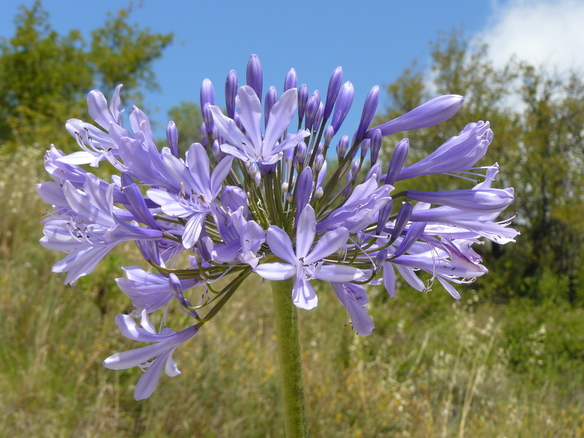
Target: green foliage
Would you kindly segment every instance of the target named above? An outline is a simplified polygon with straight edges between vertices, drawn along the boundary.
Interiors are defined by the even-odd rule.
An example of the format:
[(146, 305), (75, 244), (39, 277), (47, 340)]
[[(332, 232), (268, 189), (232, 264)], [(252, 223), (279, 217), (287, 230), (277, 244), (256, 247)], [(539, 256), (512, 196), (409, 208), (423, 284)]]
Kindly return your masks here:
[(104, 26), (93, 31), (90, 43), (86, 42), (79, 30), (72, 30), (66, 35), (60, 35), (50, 27), (48, 14), (37, 0), (30, 9), (23, 6), (15, 19), (17, 29), (13, 38), (0, 38), (0, 143), (5, 151), (11, 151), (18, 145), (31, 145), (37, 142), (52, 142), (62, 149), (72, 143), (64, 128), (66, 120), (73, 117), (82, 118), (85, 114), (85, 94), (95, 87), (99, 87), (106, 95), (120, 83), (125, 84), (125, 98), (139, 102), (141, 88), (152, 89), (157, 87), (151, 64), (162, 55), (162, 51), (172, 40), (172, 34), (158, 34), (128, 23), (132, 9), (131, 5), (114, 15), (110, 15)]
[[(556, 74), (511, 59), (503, 68), (496, 68), (488, 57), (488, 46), (468, 39), (455, 30), (441, 36), (431, 47), (431, 64), (428, 69), (418, 68), (415, 63), (387, 88), (390, 103), (385, 112), (376, 118), (379, 123), (412, 109), (434, 95), (451, 93), (465, 95), (465, 104), (457, 115), (445, 123), (427, 129), (404, 133), (411, 145), (409, 163), (413, 163), (434, 150), (452, 135), (456, 135), (468, 121), (488, 120), (496, 136), (486, 157), (478, 165), (490, 165), (496, 160), (501, 167), (497, 187), (515, 187), (516, 200), (512, 207), (518, 214), (515, 226), (523, 233), (515, 244), (504, 247), (487, 244), (481, 251), (491, 271), (488, 288), (493, 297), (507, 299), (513, 296), (527, 296), (541, 300), (540, 278), (544, 275), (565, 286), (563, 299), (575, 302), (584, 290), (578, 291), (577, 283), (584, 232), (581, 219), (583, 215), (584, 175), (581, 170), (584, 164), (584, 79), (576, 73)], [(416, 181), (416, 189), (439, 190), (465, 187), (464, 181), (447, 176), (428, 176)], [(388, 142), (383, 150), (386, 160), (393, 148)]]

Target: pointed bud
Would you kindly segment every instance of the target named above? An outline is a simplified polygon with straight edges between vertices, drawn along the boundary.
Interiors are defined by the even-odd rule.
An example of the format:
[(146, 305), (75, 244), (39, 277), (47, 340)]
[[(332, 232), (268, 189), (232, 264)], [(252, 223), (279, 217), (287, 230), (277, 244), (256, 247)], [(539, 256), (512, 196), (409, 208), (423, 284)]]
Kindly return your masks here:
[(307, 151), (307, 147), (305, 143), (303, 142), (301, 142), (297, 145), (296, 150), (296, 157), (303, 161), (306, 157)]
[(207, 104), (215, 105), (215, 97), (214, 88), (212, 82), (208, 79), (204, 79), (204, 80), (201, 86), (200, 93), (200, 108), (203, 108)]
[(347, 135), (343, 135), (345, 136), (342, 136), (338, 143), (336, 147), (336, 150), (339, 161), (343, 160), (348, 149), (349, 141), (349, 139)]
[(320, 154), (316, 156), (313, 167), (316, 172), (320, 172), (320, 171), (322, 168), (325, 160), (323, 155)]
[(172, 155), (178, 158), (178, 131), (176, 125), (173, 121), (169, 121), (167, 125), (166, 131), (167, 139)]
[(389, 164), (388, 171), (386, 175), (385, 183), (388, 184), (393, 185), (407, 158), (409, 151), (409, 140), (406, 138), (400, 141), (396, 146)]
[(298, 91), (298, 116), (301, 121), (304, 117), (306, 105), (308, 100), (308, 89), (306, 85), (307, 84), (303, 84)]
[(207, 130), (205, 122), (202, 122), (200, 126), (200, 130), (199, 132), (201, 140), (202, 145), (206, 147), (207, 146), (209, 141), (208, 138)]
[(237, 74), (235, 70), (231, 70), (226, 78), (225, 87), (226, 111), (228, 117), (233, 119), (235, 114), (235, 98), (237, 94), (238, 82)]
[(335, 132), (333, 127), (329, 125), (325, 130), (324, 133), (324, 143), (325, 147), (328, 147), (330, 144), (334, 136)]
[(263, 81), (263, 73), (261, 64), (259, 58), (254, 53), (250, 58), (247, 66), (246, 73), (246, 81), (247, 85), (253, 89), (260, 100), (260, 102), (262, 97)]
[(382, 135), (380, 130), (376, 129), (373, 133), (371, 137), (370, 154), (370, 161), (372, 165), (376, 163), (378, 158), (379, 153), (382, 145)]
[(293, 88), (297, 88), (297, 83), (298, 81), (297, 74), (294, 68), (291, 68), (287, 75), (285, 79), (284, 86), (284, 92), (288, 90)]
[(216, 162), (219, 162), (222, 158), (222, 152), (220, 148), (219, 142), (216, 140), (213, 141), (212, 149), (212, 153), (214, 158)]
[(264, 108), (265, 126), (267, 127), (269, 119), (269, 114), (271, 110), (274, 105), (278, 100), (278, 95), (275, 87), (271, 86), (265, 96)]
[(332, 111), (337, 98), (341, 87), (343, 74), (342, 73), (342, 69), (339, 65), (333, 72), (329, 81), (327, 93), (326, 102), (323, 115), (324, 119), (328, 119)]
[(346, 82), (341, 89), (338, 96), (331, 124), (333, 126), (335, 133), (338, 131), (348, 113), (353, 101), (354, 95), (354, 90), (353, 86), (351, 82)]
[(416, 222), (410, 225), (407, 231), (406, 235), (398, 247), (393, 255), (394, 257), (398, 257), (402, 255), (411, 248), (422, 235), (425, 229), (426, 223), (420, 222)]
[(321, 141), (316, 149), (316, 154), (322, 154), (324, 151), (324, 145)]
[[(444, 95), (435, 98), (425, 103), (403, 115), (393, 120), (387, 122), (374, 129), (380, 129), (383, 136), (409, 130), (420, 129), (436, 125), (450, 118), (456, 114), (461, 107), (464, 101), (464, 97), (457, 95)], [(367, 134), (373, 131), (369, 130)]]
[(379, 88), (376, 84), (370, 91), (365, 101), (363, 109), (359, 126), (356, 132), (356, 139), (359, 140), (363, 138), (375, 114), (378, 105), (380, 92), (379, 93)]
[(377, 236), (381, 236), (382, 233), (388, 220), (391, 215), (393, 208), (393, 202), (391, 198), (382, 208), (379, 212), (377, 221), (377, 225), (375, 233)]
[(410, 202), (406, 202), (402, 204), (402, 205), (398, 213), (394, 224), (394, 228), (391, 234), (390, 240), (395, 241), (401, 234), (410, 219), (413, 210), (413, 206)]
[(370, 146), (370, 139), (364, 139), (361, 143), (360, 147), (361, 155), (361, 160), (364, 160), (366, 155), (369, 150)]
[(320, 103), (315, 95), (310, 97), (306, 106), (305, 117), (305, 129), (310, 130), (312, 127), (319, 107), (319, 103)]
[(387, 259), (387, 249), (383, 248), (377, 253), (375, 261), (375, 265), (376, 269), (377, 269), (381, 268), (386, 261)]
[(324, 106), (322, 102), (320, 102), (315, 117), (312, 127), (314, 131), (318, 131), (320, 127), (321, 123), (323, 119)]
[(303, 170), (298, 179), (296, 186), (296, 211), (295, 218), (297, 224), (301, 212), (302, 212), (310, 200), (310, 196), (312, 191), (313, 177), (312, 169), (308, 166), (303, 169)]

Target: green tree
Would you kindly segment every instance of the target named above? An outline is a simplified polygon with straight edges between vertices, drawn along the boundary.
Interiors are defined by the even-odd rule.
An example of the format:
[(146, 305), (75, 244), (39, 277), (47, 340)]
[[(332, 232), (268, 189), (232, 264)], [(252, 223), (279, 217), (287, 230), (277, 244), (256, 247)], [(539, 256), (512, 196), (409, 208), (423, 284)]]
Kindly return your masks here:
[[(410, 164), (436, 149), (449, 137), (458, 133), (468, 121), (489, 120), (495, 135), (488, 154), (478, 165), (489, 165), (496, 160), (502, 168), (497, 185), (516, 188), (516, 200), (512, 207), (517, 213), (516, 227), (522, 232), (516, 244), (504, 246), (488, 245), (481, 251), (491, 269), (498, 270), (498, 275), (491, 277), (489, 285), (497, 296), (527, 295), (536, 298), (543, 298), (538, 287), (543, 275), (550, 273), (569, 287), (557, 292), (573, 302), (577, 296), (584, 229), (581, 224), (584, 212), (582, 203), (584, 182), (582, 172), (584, 156), (584, 83), (581, 76), (574, 73), (557, 75), (511, 59), (503, 68), (496, 68), (488, 57), (488, 46), (464, 37), (461, 32), (455, 30), (440, 36), (431, 46), (431, 65), (426, 69), (419, 68), (415, 63), (387, 88), (389, 103), (384, 113), (378, 116), (378, 123), (410, 110), (435, 95), (451, 93), (465, 95), (465, 104), (456, 116), (439, 126), (404, 134), (411, 143)], [(446, 176), (420, 177), (415, 188), (431, 190), (460, 188), (466, 184), (462, 180)], [(386, 159), (391, 155), (392, 147), (399, 139), (393, 139), (382, 149)]]
[(114, 15), (110, 14), (104, 26), (92, 32), (91, 41), (87, 43), (79, 30), (72, 30), (66, 35), (60, 35), (50, 27), (48, 13), (44, 10), (40, 1), (36, 1), (31, 8), (21, 7), (21, 11), (15, 18), (16, 32), (13, 38), (0, 38), (0, 143), (7, 151), (15, 147), (49, 139), (62, 147), (70, 141), (63, 127), (66, 120), (72, 117), (85, 117), (85, 96), (93, 87), (99, 87), (107, 95), (119, 82), (125, 85), (124, 97), (136, 101), (140, 99), (140, 88), (152, 89), (158, 87), (152, 69), (152, 63), (161, 56), (164, 48), (172, 42), (173, 34), (152, 33), (150, 30), (127, 24), (133, 8), (132, 4)]

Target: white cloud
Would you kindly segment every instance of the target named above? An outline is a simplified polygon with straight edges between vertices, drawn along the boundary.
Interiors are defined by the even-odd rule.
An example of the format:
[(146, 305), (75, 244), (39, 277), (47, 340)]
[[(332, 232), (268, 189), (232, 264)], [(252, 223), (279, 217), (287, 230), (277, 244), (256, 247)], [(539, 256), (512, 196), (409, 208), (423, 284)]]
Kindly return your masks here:
[(499, 0), (495, 0), (493, 4), (493, 11), (484, 30), (479, 37), (490, 46), (490, 57), (498, 66), (502, 66), (514, 55), (520, 60), (526, 61), (535, 66), (544, 66), (551, 70), (565, 71), (569, 69), (584, 70), (584, 0), (511, 0), (503, 3)]

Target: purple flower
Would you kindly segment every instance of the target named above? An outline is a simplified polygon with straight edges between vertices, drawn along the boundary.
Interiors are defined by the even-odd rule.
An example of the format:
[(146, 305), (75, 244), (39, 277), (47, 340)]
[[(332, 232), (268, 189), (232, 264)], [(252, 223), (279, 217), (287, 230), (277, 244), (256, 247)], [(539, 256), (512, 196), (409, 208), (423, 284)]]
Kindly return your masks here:
[(210, 106), (211, 111), (220, 136), (227, 141), (221, 145), (221, 151), (234, 156), (245, 162), (254, 162), (264, 165), (273, 165), (281, 159), (284, 151), (296, 146), (301, 140), (309, 134), (305, 131), (300, 130), (297, 134), (288, 135), (286, 139), (280, 143), (280, 139), (292, 121), (297, 105), (297, 94), (296, 89), (291, 89), (285, 92), (274, 105), (269, 113), (268, 121), (264, 135), (261, 134), (261, 103), (255, 91), (250, 86), (242, 86), (237, 93), (236, 105), (241, 122), (245, 130), (245, 135), (237, 126), (236, 122), (224, 115), (219, 107)]
[(333, 289), (338, 298), (349, 313), (352, 323), (354, 329), (357, 334), (364, 336), (370, 335), (375, 326), (372, 319), (368, 314), (366, 305), (368, 302), (368, 297), (364, 287), (362, 286), (349, 283), (340, 283), (332, 282)]
[(296, 249), (293, 248), (292, 242), (286, 232), (276, 226), (271, 226), (267, 233), (266, 240), (272, 252), (287, 263), (265, 263), (257, 266), (255, 270), (260, 276), (269, 280), (281, 281), (295, 276), (292, 294), (293, 302), (297, 307), (309, 310), (317, 306), (317, 296), (310, 282), (313, 278), (334, 282), (348, 282), (356, 280), (363, 275), (362, 271), (354, 267), (345, 265), (324, 263), (323, 259), (339, 250), (346, 244), (349, 234), (346, 228), (341, 227), (322, 235), (312, 250), (310, 250), (316, 236), (316, 221), (314, 209), (308, 204), (300, 216), (297, 227), (296, 238)]
[(129, 315), (117, 315), (115, 320), (123, 336), (136, 341), (153, 343), (152, 345), (112, 355), (104, 360), (103, 364), (107, 369), (118, 370), (140, 366), (145, 372), (140, 379), (135, 389), (134, 396), (137, 401), (150, 397), (156, 388), (163, 368), (168, 376), (172, 377), (180, 374), (176, 362), (172, 357), (174, 350), (179, 346), (194, 336), (198, 331), (196, 327), (192, 326), (176, 334), (173, 329), (165, 328), (158, 334), (148, 318), (148, 312), (143, 310), (140, 328)]
[(457, 95), (443, 95), (430, 100), (405, 114), (395, 119), (373, 128), (366, 132), (371, 133), (378, 128), (384, 136), (409, 130), (420, 129), (436, 125), (450, 118), (456, 114), (461, 107), (464, 101), (464, 97)]

